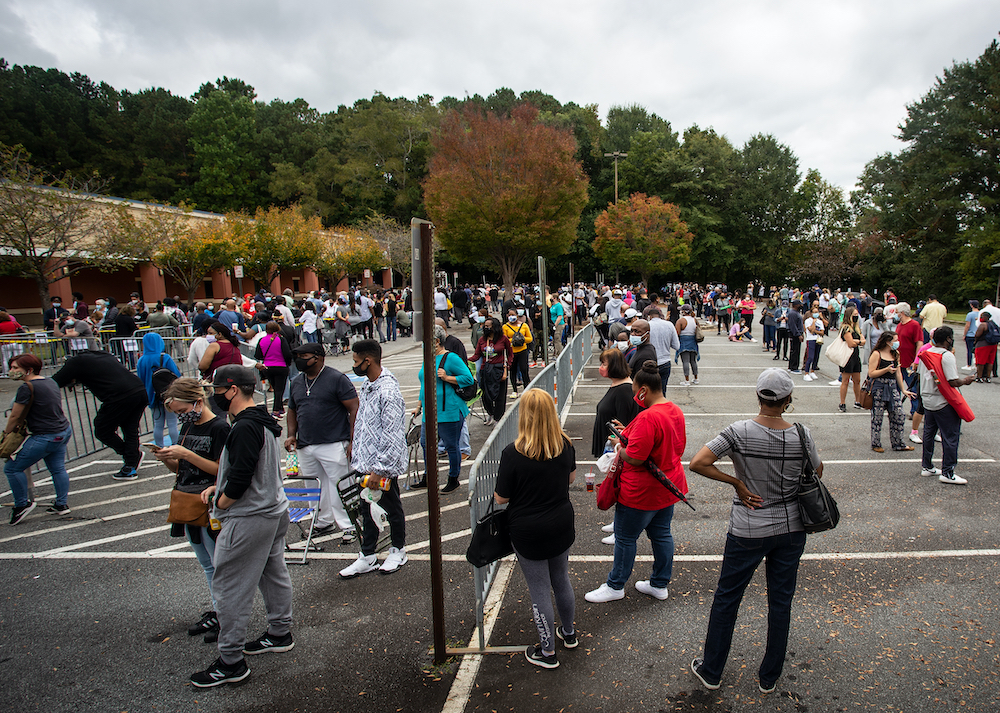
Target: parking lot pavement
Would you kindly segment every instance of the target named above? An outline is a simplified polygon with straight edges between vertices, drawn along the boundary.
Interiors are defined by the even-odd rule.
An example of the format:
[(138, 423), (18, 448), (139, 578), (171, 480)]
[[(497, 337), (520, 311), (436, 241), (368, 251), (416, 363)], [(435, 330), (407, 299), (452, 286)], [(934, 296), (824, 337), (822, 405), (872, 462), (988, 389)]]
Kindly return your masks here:
[[(826, 380), (796, 384), (794, 417), (812, 429), (827, 467), (826, 481), (840, 503), (843, 520), (837, 530), (810, 537), (795, 602), (788, 661), (777, 691), (763, 703), (754, 683), (766, 624), (765, 582), (760, 572), (747, 593), (722, 689), (702, 691), (685, 667), (699, 653), (722, 553), (730, 495), (725, 486), (688, 473), (695, 511), (678, 507), (673, 528), (678, 551), (668, 601), (654, 601), (634, 591), (633, 582), (648, 573), (651, 552), (643, 540), (625, 601), (599, 605), (584, 602), (583, 593), (601, 584), (611, 564), (612, 548), (599, 542), (611, 514), (598, 511), (580, 476), (572, 491), (577, 535), (571, 566), (582, 646), (559, 653), (560, 669), (538, 670), (518, 655), (469, 656), (437, 669), (430, 664), (431, 624), (426, 497), (421, 491), (404, 493), (410, 560), (397, 574), (341, 581), (335, 573), (358, 553), (327, 538), (308, 566), (291, 568), (295, 597), (294, 650), (250, 660), (252, 675), (243, 685), (206, 691), (191, 689), (186, 678), (215, 659), (216, 650), (184, 630), (210, 607), (203, 576), (186, 543), (171, 539), (164, 519), (172, 476), (158, 464), (147, 464), (138, 482), (112, 482), (115, 463), (101, 456), (73, 465), (70, 516), (58, 519), (35, 514), (19, 526), (0, 530), (4, 598), (0, 610), (0, 659), (5, 669), (5, 708), (59, 711), (190, 710), (225, 711), (759, 710), (998, 710), (997, 653), (997, 458), (995, 385), (974, 385), (963, 390), (979, 418), (963, 427), (960, 470), (969, 486), (949, 486), (919, 475), (919, 452), (875, 454), (868, 448), (868, 412), (836, 413), (837, 391)], [(687, 414), (686, 460), (729, 422), (755, 414), (753, 384), (760, 369), (775, 365), (757, 344), (734, 344), (710, 334), (702, 345), (700, 386), (680, 387), (676, 370), (667, 395)], [(441, 499), (448, 643), (467, 645), (475, 626), (471, 572), (463, 554), (468, 541), (469, 511), (461, 489)], [(510, 570), (490, 636), (490, 645), (526, 645), (536, 640), (526, 588), (516, 565), (504, 564)], [(578, 388), (565, 426), (577, 446), (578, 476), (591, 466), (590, 437), (594, 407), (606, 388), (592, 362)], [(419, 350), (411, 343), (387, 351), (386, 362), (400, 379), (409, 405), (415, 405)], [(475, 422), (470, 429), (475, 453), (490, 432)], [(265, 626), (259, 600), (248, 633), (255, 637)], [(51, 486), (38, 482), (40, 498), (51, 495)], [(347, 370), (347, 357), (327, 362)]]

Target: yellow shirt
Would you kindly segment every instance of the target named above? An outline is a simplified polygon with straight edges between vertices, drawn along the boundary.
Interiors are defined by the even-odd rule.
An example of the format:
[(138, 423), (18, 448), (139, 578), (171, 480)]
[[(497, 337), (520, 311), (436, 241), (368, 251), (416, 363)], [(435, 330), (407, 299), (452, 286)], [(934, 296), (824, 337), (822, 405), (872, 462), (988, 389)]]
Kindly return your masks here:
[[(511, 343), (513, 353), (518, 353), (524, 351), (528, 345), (532, 343), (533, 339), (530, 328), (526, 323), (516, 323), (512, 326), (509, 322), (502, 325), (503, 333)], [(525, 344), (519, 347), (514, 346), (513, 335), (518, 332), (524, 336)]]
[(923, 319), (922, 327), (930, 332), (942, 326), (947, 313), (946, 307), (938, 301), (934, 301), (926, 304), (920, 314)]

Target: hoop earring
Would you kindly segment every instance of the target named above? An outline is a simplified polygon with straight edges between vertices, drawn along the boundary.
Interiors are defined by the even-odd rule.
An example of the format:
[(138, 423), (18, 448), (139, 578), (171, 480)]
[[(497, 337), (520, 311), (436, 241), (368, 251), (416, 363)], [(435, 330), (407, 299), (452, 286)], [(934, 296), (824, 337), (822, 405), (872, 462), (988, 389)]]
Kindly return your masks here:
[(783, 413), (789, 413), (794, 412), (794, 407), (790, 398), (789, 400), (785, 405), (782, 410)]

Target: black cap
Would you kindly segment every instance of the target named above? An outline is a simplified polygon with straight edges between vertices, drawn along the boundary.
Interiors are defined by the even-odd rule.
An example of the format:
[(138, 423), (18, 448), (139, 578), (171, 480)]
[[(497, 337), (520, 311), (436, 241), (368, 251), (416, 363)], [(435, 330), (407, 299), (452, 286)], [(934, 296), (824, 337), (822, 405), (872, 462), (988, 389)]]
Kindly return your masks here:
[(318, 343), (306, 343), (298, 346), (292, 350), (295, 355), (315, 354), (321, 356), (325, 356), (325, 351), (323, 345)]
[(231, 364), (222, 366), (216, 369), (214, 373), (213, 386), (218, 387), (245, 386), (256, 386), (256, 377), (252, 369), (237, 365)]

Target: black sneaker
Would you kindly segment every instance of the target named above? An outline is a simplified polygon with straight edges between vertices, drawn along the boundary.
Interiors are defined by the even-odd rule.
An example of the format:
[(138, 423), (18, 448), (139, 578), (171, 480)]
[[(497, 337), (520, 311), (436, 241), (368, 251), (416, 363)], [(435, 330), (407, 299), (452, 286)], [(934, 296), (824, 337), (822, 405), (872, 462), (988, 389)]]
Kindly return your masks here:
[(138, 474), (135, 468), (125, 465), (118, 472), (112, 475), (112, 478), (119, 481), (133, 481), (138, 479)]
[(204, 636), (204, 643), (217, 643), (219, 636), (219, 630), (217, 629), (212, 631), (207, 632)]
[(759, 685), (759, 691), (764, 694), (769, 694), (775, 691), (776, 687), (776, 682), (774, 682), (767, 684), (760, 680)]
[(46, 514), (64, 515), (72, 512), (68, 505), (59, 505), (53, 504), (46, 509)]
[(266, 632), (255, 641), (247, 643), (244, 647), (244, 653), (248, 655), (253, 655), (271, 652), (281, 653), (291, 650), (294, 646), (292, 635), (289, 633), (282, 637), (272, 636)]
[(448, 483), (442, 488), (440, 492), (444, 494), (450, 493), (458, 489), (460, 484), (458, 479), (449, 479)]
[(213, 687), (229, 683), (235, 683), (245, 679), (250, 675), (250, 670), (244, 658), (234, 665), (227, 665), (219, 657), (205, 670), (194, 674), (189, 678), (192, 685), (201, 688)]
[(556, 636), (563, 641), (563, 644), (566, 649), (572, 649), (577, 647), (579, 643), (577, 637), (576, 632), (566, 635), (561, 626), (556, 628)]
[(337, 526), (333, 523), (321, 526), (315, 526), (313, 530), (313, 536), (321, 536), (333, 533), (337, 531)]
[(15, 525), (19, 523), (23, 520), (35, 509), (36, 504), (33, 500), (26, 505), (21, 507), (15, 506), (13, 509), (10, 524)]
[(418, 489), (427, 488), (427, 481), (426, 476), (416, 483), (415, 483), (410, 486), (411, 489)]
[(526, 659), (531, 663), (542, 668), (553, 669), (558, 667), (559, 663), (555, 654), (548, 656), (543, 655), (540, 643), (535, 645), (526, 647), (525, 654)]
[(720, 688), (721, 684), (718, 682), (713, 683), (704, 678), (700, 671), (700, 667), (704, 664), (703, 659), (697, 658), (691, 662), (691, 671), (700, 681), (707, 690), (716, 690)]
[(201, 620), (188, 628), (187, 632), (189, 636), (195, 636), (205, 634), (210, 631), (219, 631), (219, 622), (215, 611), (208, 611), (203, 613)]
[(841, 403), (838, 407), (839, 412), (842, 413), (846, 413), (846, 405)]

